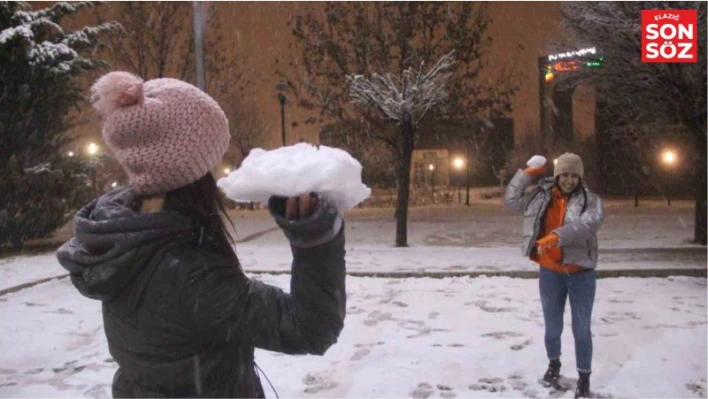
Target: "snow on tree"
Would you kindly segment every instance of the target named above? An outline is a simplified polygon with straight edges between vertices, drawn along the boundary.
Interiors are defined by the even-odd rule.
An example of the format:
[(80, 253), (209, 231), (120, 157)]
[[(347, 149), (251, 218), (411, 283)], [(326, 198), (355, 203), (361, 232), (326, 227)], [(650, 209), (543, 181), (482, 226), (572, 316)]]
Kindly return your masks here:
[[(629, 133), (639, 125), (659, 127), (657, 131), (669, 131), (664, 126), (681, 123), (686, 129), (688, 138), (695, 150), (688, 158), (693, 160), (696, 211), (694, 241), (706, 245), (706, 137), (707, 104), (706, 29), (706, 2), (567, 2), (562, 5), (563, 25), (571, 34), (571, 38), (578, 43), (596, 45), (605, 59), (601, 68), (585, 68), (566, 74), (565, 84), (589, 84), (594, 85), (605, 110), (617, 123), (609, 128), (629, 141), (635, 140)], [(668, 10), (695, 9), (698, 15), (698, 63), (641, 63), (641, 35), (642, 25), (641, 11), (650, 9), (664, 9)], [(626, 147), (637, 148), (642, 144), (628, 142)]]
[(395, 120), (400, 128), (397, 140), (400, 144), (398, 179), (399, 187), (399, 196), (396, 211), (397, 227), (396, 246), (407, 246), (407, 215), (410, 186), (410, 166), (415, 143), (416, 128), (431, 108), (443, 102), (447, 97), (446, 83), (452, 74), (450, 70), (455, 63), (454, 50), (441, 57), (428, 72), (423, 71), (425, 66), (422, 62), (417, 69), (406, 68), (399, 77), (389, 72), (384, 75), (374, 74), (369, 78), (362, 75), (353, 74), (346, 76), (353, 101), (363, 106), (376, 108), (388, 118)]
[(87, 55), (98, 43), (100, 37), (119, 28), (118, 24), (110, 23), (87, 27), (74, 31), (67, 31), (61, 24), (62, 19), (85, 9), (95, 7), (94, 2), (59, 3), (44, 9), (32, 10), (28, 4), (21, 2), (0, 2), (0, 248), (8, 244), (18, 247), (26, 240), (47, 236), (64, 223), (67, 213), (86, 200), (85, 165), (77, 158), (63, 157), (62, 148), (69, 140), (63, 133), (77, 122), (69, 115), (85, 98), (77, 79), (86, 72), (102, 65), (100, 61), (93, 60)]
[(381, 75), (374, 73), (370, 79), (362, 75), (354, 74), (347, 76), (350, 94), (354, 101), (362, 105), (376, 107), (388, 117), (400, 123), (409, 123), (414, 129), (433, 105), (440, 104), (448, 95), (444, 85), (452, 74), (449, 70), (455, 63), (453, 50), (441, 58), (428, 72), (424, 72), (424, 66), (422, 62), (417, 71), (410, 68), (404, 70), (401, 77), (388, 73)]
[[(472, 119), (487, 117), (494, 112), (510, 112), (511, 99), (517, 89), (508, 70), (495, 71), (492, 79), (481, 71), (493, 67), (485, 61), (490, 51), (491, 37), (486, 33), (491, 21), (484, 3), (408, 2), (326, 2), (323, 12), (305, 11), (290, 22), (294, 38), (302, 45), (302, 56), (294, 68), (277, 72), (294, 87), (294, 102), (309, 113), (304, 125), (320, 123), (320, 137), (334, 140), (333, 145), (342, 146), (362, 156), (356, 148), (376, 147), (366, 151), (368, 157), (360, 158), (364, 166), (364, 176), (373, 177), (367, 170), (377, 168), (382, 159), (394, 159), (390, 164), (394, 171), (398, 194), (396, 200), (396, 246), (407, 246), (407, 219), (412, 151), (420, 140), (429, 139), (439, 134), (437, 127), (448, 122), (461, 127), (455, 131), (466, 141), (473, 132), (466, 127)], [(432, 95), (440, 87), (415, 85), (415, 81), (426, 75), (418, 75), (421, 64), (428, 68), (454, 49), (455, 73), (446, 81), (444, 107), (435, 105), (442, 92)], [(419, 104), (404, 102), (362, 107), (353, 102), (348, 77), (358, 81), (355, 86), (383, 89), (390, 94), (432, 101)], [(410, 119), (397, 120), (401, 113), (416, 109)], [(375, 72), (389, 71), (393, 77), (373, 78)], [(411, 90), (429, 90), (425, 95), (414, 94)], [(369, 76), (368, 81), (356, 79), (355, 75)], [(377, 178), (387, 179), (384, 167)], [(411, 67), (410, 75), (404, 79), (404, 72)], [(404, 129), (415, 134), (400, 135)], [(437, 72), (441, 78), (449, 72)]]

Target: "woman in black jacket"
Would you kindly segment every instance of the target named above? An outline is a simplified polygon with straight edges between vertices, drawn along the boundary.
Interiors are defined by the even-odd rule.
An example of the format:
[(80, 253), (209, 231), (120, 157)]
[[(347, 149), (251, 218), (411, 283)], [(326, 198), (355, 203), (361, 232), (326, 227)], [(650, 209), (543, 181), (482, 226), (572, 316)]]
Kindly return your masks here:
[(119, 366), (113, 382), (113, 397), (264, 397), (264, 391), (255, 369), (254, 352), (255, 347), (291, 354), (323, 354), (336, 340), (344, 325), (345, 299), (344, 223), (336, 209), (313, 193), (290, 198), (272, 197), (269, 202), (270, 211), (292, 245), (293, 259), (290, 293), (244, 276), (223, 220), (226, 216), (212, 173), (228, 146), (228, 122), (216, 102), (195, 87), (175, 79), (157, 79), (145, 82), (128, 73), (114, 72), (104, 76), (93, 86), (93, 100), (104, 121), (103, 137), (125, 169), (132, 184), (106, 194), (81, 209), (76, 216), (75, 237), (58, 249), (58, 261), (71, 273), (72, 282), (84, 296), (102, 301), (104, 325), (111, 354)]

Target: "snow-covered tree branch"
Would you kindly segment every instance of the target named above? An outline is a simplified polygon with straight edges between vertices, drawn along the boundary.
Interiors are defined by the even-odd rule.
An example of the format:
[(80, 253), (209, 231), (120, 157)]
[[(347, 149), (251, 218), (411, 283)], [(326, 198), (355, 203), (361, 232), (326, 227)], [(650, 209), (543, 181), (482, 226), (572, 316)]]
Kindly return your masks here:
[(370, 79), (362, 75), (352, 74), (347, 76), (351, 99), (359, 104), (377, 108), (389, 118), (401, 122), (411, 122), (414, 126), (419, 123), (432, 106), (439, 104), (448, 96), (445, 84), (452, 74), (450, 70), (455, 63), (453, 50), (439, 59), (437, 63), (426, 73), (422, 62), (416, 70), (409, 68), (403, 71), (401, 77), (388, 73), (381, 75), (374, 73)]
[(0, 252), (5, 244), (20, 246), (23, 241), (48, 235), (64, 222), (67, 215), (85, 200), (86, 184), (82, 176), (86, 167), (78, 157), (67, 157), (62, 149), (69, 141), (65, 131), (76, 122), (71, 113), (86, 97), (78, 78), (87, 71), (103, 65), (103, 61), (95, 59), (91, 50), (97, 46), (99, 37), (118, 28), (118, 24), (110, 22), (73, 31), (62, 26), (62, 20), (82, 9), (97, 6), (95, 2), (59, 3), (44, 9), (32, 10), (28, 4), (15, 2), (0, 2)]
[(487, 30), (491, 22), (485, 3), (403, 2), (326, 2), (323, 19), (319, 13), (304, 12), (294, 18), (293, 35), (302, 45), (302, 61), (299, 69), (287, 75), (300, 89), (299, 107), (318, 111), (317, 120), (337, 131), (351, 136), (350, 140), (358, 140), (363, 147), (382, 144), (389, 149), (395, 161), (396, 209), (396, 246), (407, 246), (407, 219), (410, 190), (410, 167), (417, 140), (433, 135), (437, 121), (461, 121), (483, 116), (493, 111), (509, 111), (511, 98), (517, 89), (502, 79), (482, 79), (481, 75), (491, 42)]
[[(662, 126), (680, 124), (684, 126), (693, 143), (694, 153), (690, 155), (694, 163), (696, 212), (695, 219), (695, 242), (706, 245), (706, 159), (707, 123), (706, 2), (641, 2), (567, 2), (562, 5), (563, 24), (577, 43), (596, 45), (604, 58), (602, 68), (585, 68), (566, 74), (561, 80), (561, 85), (575, 85), (582, 83), (593, 85), (607, 113), (612, 115), (613, 125), (608, 128), (631, 141), (631, 130), (641, 126)], [(694, 63), (642, 63), (642, 11), (651, 9), (676, 10), (697, 10), (698, 23), (697, 42), (698, 61)]]

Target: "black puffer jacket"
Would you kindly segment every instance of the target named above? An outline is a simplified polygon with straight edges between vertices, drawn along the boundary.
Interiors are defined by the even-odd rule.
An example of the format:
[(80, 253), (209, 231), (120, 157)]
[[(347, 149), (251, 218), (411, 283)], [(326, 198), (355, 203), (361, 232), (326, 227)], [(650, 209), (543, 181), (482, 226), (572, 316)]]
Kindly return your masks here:
[(120, 367), (113, 381), (113, 395), (119, 397), (264, 397), (264, 391), (254, 369), (254, 347), (292, 354), (323, 354), (337, 339), (342, 328), (345, 314), (345, 274), (343, 222), (336, 210), (322, 200), (311, 218), (298, 222), (288, 222), (276, 211), (284, 209), (283, 198), (271, 198), (271, 212), (291, 242), (294, 257), (290, 293), (247, 277), (227, 259), (200, 247), (189, 220), (174, 212), (142, 214), (136, 211), (133, 190), (129, 187), (106, 194), (77, 213), (75, 237), (60, 248), (57, 255), (60, 262), (71, 274), (72, 282), (83, 295), (102, 301), (104, 324), (110, 352)]

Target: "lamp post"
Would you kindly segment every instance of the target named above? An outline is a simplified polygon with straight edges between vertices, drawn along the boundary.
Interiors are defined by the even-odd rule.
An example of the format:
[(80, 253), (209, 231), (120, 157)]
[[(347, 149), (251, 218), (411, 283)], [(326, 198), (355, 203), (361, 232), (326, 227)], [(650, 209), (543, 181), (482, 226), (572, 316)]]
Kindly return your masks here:
[(466, 150), (466, 160), (467, 164), (466, 171), (466, 206), (470, 206), (470, 195), (471, 173), (471, 154), (470, 156), (471, 150), (471, 142), (468, 140)]
[(507, 168), (504, 167), (500, 168), (498, 172), (498, 176), (500, 180), (500, 200), (502, 205), (504, 205), (504, 180), (507, 173), (506, 169)]
[[(463, 158), (459, 156), (453, 159), (453, 168), (457, 170), (458, 172), (461, 171), (465, 164), (464, 158)], [(458, 193), (458, 203), (461, 203), (461, 186), (459, 180), (457, 181)]]
[[(675, 166), (678, 158), (676, 153), (673, 150), (667, 149), (662, 153), (661, 157), (663, 162), (667, 167), (669, 169), (669, 173), (673, 172)], [(671, 189), (669, 188), (667, 195), (667, 200), (668, 206), (671, 206), (671, 197), (670, 193)], [(673, 181), (670, 178), (669, 181)]]
[(281, 108), (281, 131), (282, 145), (284, 146), (286, 145), (285, 130), (285, 111), (284, 113), (285, 105), (287, 100), (286, 96), (282, 93), (278, 93), (278, 100), (280, 104)]
[(281, 107), (281, 131), (282, 145), (284, 146), (286, 145), (285, 124), (285, 105), (287, 101), (287, 97), (285, 96), (284, 92), (288, 87), (287, 81), (282, 80), (276, 84), (276, 89), (279, 91), (277, 96), (279, 103)]
[(92, 142), (88, 144), (87, 149), (86, 149), (90, 159), (90, 168), (91, 172), (90, 175), (92, 191), (94, 196), (98, 195), (97, 194), (96, 179), (96, 171), (97, 165), (96, 156), (99, 150), (99, 146)]
[(204, 35), (203, 32), (204, 20), (202, 6), (201, 2), (197, 1), (193, 1), (193, 26), (194, 34), (195, 56), (197, 86), (203, 91), (206, 92), (205, 72), (204, 63), (203, 40)]
[(435, 202), (435, 168), (434, 164), (429, 164), (428, 168), (431, 174), (431, 182), (432, 200), (433, 205)]

